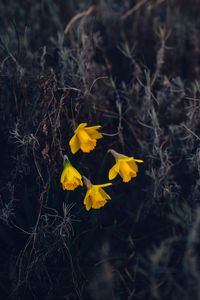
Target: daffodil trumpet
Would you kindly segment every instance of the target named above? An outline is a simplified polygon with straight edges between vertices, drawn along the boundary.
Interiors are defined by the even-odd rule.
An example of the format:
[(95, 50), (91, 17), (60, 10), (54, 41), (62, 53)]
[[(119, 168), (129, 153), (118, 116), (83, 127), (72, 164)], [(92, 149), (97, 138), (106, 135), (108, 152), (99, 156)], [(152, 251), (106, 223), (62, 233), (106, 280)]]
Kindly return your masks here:
[(112, 154), (115, 159), (116, 163), (114, 165), (110, 170), (108, 174), (108, 176), (109, 180), (113, 180), (119, 174), (124, 182), (126, 183), (130, 181), (133, 178), (137, 176), (138, 171), (138, 167), (136, 163), (143, 163), (143, 160), (137, 159), (136, 159), (133, 157), (129, 157), (119, 153), (112, 149), (109, 149), (108, 152)]

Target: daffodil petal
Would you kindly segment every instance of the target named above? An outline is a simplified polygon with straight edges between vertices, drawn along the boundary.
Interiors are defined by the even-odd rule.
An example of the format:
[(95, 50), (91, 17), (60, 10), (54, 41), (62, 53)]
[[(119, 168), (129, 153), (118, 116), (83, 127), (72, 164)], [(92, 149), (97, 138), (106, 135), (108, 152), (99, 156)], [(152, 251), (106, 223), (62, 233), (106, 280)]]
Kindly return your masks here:
[(72, 166), (70, 166), (70, 171), (73, 176), (79, 179), (83, 178), (82, 177), (80, 173)]
[(91, 137), (92, 138), (96, 139), (100, 139), (104, 136), (96, 130), (100, 129), (102, 126), (100, 125), (95, 125), (97, 126), (86, 127), (85, 130)]
[(109, 180), (113, 180), (117, 175), (119, 172), (119, 163), (117, 162), (109, 171), (109, 172), (108, 176)]
[(132, 157), (118, 157), (117, 156), (116, 161), (125, 162), (133, 161), (135, 159)]
[(100, 201), (104, 200), (104, 198), (100, 191), (102, 188), (97, 187), (93, 185), (93, 189), (92, 196), (94, 197), (92, 197), (95, 203), (95, 201)]
[(111, 186), (113, 184), (111, 183), (107, 183), (103, 184), (95, 185), (92, 186), (98, 187), (101, 188), (99, 187), (104, 187)]
[(100, 125), (94, 125), (96, 126), (92, 126), (85, 128), (91, 130), (96, 130), (102, 128), (102, 126)]
[(103, 198), (107, 200), (110, 200), (112, 198), (101, 188), (100, 187), (99, 191)]
[(94, 129), (91, 128), (93, 127), (89, 127), (85, 128), (85, 130), (89, 135), (92, 139), (99, 139), (103, 138), (103, 135), (96, 130)]
[(139, 159), (134, 159), (134, 161), (140, 163), (144, 163), (144, 161)]
[(60, 180), (61, 184), (63, 184), (67, 171), (67, 168), (65, 167), (62, 172)]
[(134, 160), (130, 161), (129, 161), (125, 164), (129, 164), (128, 165), (133, 171), (137, 173), (138, 171), (138, 167)]
[(83, 201), (87, 211), (89, 211), (91, 209), (92, 205), (92, 201), (90, 195), (90, 190), (88, 190), (85, 196), (84, 201)]
[(72, 153), (75, 154), (80, 148), (80, 144), (78, 139), (76, 135), (75, 135), (70, 139), (69, 143), (70, 147)]
[(87, 123), (80, 123), (76, 129), (75, 132), (76, 133), (81, 129), (82, 129), (87, 126)]
[(81, 129), (77, 132), (77, 136), (80, 142), (80, 144), (84, 143), (82, 144), (86, 143), (91, 140), (91, 138), (88, 133), (87, 133), (85, 129)]

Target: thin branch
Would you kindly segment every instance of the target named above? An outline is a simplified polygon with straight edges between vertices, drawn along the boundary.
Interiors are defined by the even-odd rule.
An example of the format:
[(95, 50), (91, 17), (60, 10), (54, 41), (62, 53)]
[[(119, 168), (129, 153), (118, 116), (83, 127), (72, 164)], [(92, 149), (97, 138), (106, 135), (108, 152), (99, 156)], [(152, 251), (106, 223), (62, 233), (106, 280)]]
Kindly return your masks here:
[(182, 128), (183, 127), (195, 137), (199, 140), (200, 140), (200, 137), (197, 135), (190, 129), (184, 124), (182, 124)]
[(107, 79), (110, 77), (106, 76), (102, 76), (97, 78), (96, 78), (91, 85), (89, 89), (89, 93), (91, 93), (91, 91), (94, 85), (98, 80), (103, 79)]
[(94, 6), (91, 6), (86, 10), (82, 12), (79, 13), (73, 17), (72, 18), (67, 25), (64, 31), (65, 34), (67, 34), (76, 21), (77, 21), (82, 18), (85, 17), (86, 17), (92, 14), (93, 11), (95, 10), (96, 6), (92, 5)]
[(146, 3), (147, 3), (147, 0), (142, 0), (140, 1), (129, 10), (124, 14), (122, 15), (121, 20), (124, 20), (130, 16), (139, 9)]

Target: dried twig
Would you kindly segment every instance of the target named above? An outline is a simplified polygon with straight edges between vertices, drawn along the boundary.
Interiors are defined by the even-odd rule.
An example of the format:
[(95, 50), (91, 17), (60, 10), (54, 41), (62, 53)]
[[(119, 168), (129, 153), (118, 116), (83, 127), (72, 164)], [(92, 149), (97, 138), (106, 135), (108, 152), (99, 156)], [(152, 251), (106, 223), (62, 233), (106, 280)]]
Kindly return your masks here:
[(200, 140), (200, 137), (196, 134), (184, 124), (182, 124), (182, 128), (183, 127), (195, 137), (196, 137), (197, 140)]
[(125, 20), (126, 18), (130, 16), (141, 7), (148, 1), (146, 0), (142, 0), (140, 1), (129, 10), (124, 14), (122, 15), (121, 20)]
[(91, 15), (94, 10), (95, 10), (96, 6), (92, 5), (94, 6), (91, 6), (86, 10), (82, 12), (79, 13), (73, 17), (72, 18), (67, 25), (64, 31), (65, 34), (67, 34), (72, 26), (73, 26), (75, 22), (84, 17)]

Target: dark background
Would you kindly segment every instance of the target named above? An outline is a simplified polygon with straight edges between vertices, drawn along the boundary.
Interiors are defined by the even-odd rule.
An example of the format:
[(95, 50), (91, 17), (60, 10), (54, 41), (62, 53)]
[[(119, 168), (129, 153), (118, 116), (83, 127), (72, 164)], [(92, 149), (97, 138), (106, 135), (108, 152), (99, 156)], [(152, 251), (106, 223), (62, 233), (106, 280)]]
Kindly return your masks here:
[[(0, 155), (0, 281), (1, 299), (46, 299), (121, 300), (142, 299), (154, 300), (200, 299), (199, 239), (200, 227), (200, 82), (200, 2), (196, 0), (103, 1), (0, 0), (0, 136), (1, 140)], [(87, 212), (83, 204), (86, 188), (79, 188), (73, 192), (62, 191), (59, 179), (62, 171), (63, 155), (67, 154), (75, 167), (95, 183), (106, 182), (108, 170), (114, 163), (113, 157), (105, 152), (110, 148), (145, 161), (139, 167), (138, 177), (124, 185), (118, 177), (107, 191), (113, 198), (100, 210)], [(71, 155), (68, 143), (73, 133), (73, 125), (85, 122), (90, 126), (100, 124), (105, 135), (92, 153)]]

